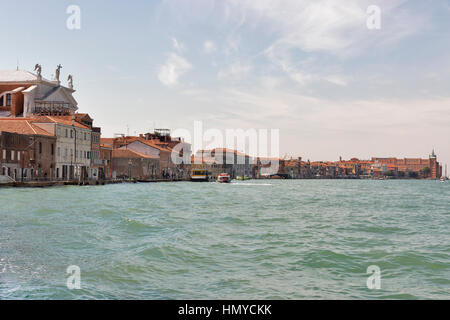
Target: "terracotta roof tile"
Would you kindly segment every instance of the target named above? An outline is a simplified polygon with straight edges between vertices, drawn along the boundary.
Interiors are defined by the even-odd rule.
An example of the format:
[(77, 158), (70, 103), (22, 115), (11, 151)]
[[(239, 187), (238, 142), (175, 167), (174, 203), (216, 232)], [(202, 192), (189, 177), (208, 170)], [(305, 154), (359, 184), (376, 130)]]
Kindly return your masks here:
[(74, 125), (76, 127), (86, 129), (90, 129), (89, 127), (82, 124), (76, 121), (72, 122), (72, 116), (38, 116), (33, 118), (32, 122), (39, 123), (57, 123), (65, 125), (70, 126)]
[(159, 159), (159, 157), (146, 155), (141, 153), (139, 153), (129, 149), (115, 149), (114, 151), (113, 149), (112, 156), (114, 158), (140, 158), (155, 159)]
[(33, 135), (37, 135), (54, 136), (50, 133), (35, 125), (33, 125), (32, 121), (28, 118), (17, 118), (13, 119), (0, 119), (0, 131), (10, 132), (22, 134)]

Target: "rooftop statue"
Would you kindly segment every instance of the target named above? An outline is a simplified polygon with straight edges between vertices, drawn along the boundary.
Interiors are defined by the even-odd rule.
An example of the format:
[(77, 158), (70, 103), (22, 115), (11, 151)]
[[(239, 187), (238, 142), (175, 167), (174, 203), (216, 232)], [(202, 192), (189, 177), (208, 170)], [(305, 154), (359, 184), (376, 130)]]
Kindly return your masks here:
[(42, 69), (40, 64), (36, 64), (34, 70), (35, 71), (37, 71), (37, 76), (40, 80), (41, 76), (41, 73)]
[(73, 89), (73, 76), (71, 75), (69, 75), (67, 81), (68, 79), (68, 85), (70, 89)]
[(60, 80), (60, 69), (63, 67), (59, 64), (57, 67), (55, 76), (55, 80), (59, 82)]

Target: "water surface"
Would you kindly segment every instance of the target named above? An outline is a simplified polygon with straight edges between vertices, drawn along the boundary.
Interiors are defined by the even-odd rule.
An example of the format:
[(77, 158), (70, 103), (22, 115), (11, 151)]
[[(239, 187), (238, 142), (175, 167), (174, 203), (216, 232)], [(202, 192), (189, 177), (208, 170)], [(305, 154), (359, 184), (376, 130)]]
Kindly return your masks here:
[[(177, 183), (133, 184), (81, 187), (70, 186), (41, 189), (0, 189), (0, 299), (433, 299), (450, 299), (450, 184), (434, 181), (295, 180), (260, 180), (236, 182), (229, 184), (181, 182)], [(66, 268), (75, 264), (81, 268), (81, 290), (68, 290)], [(381, 290), (368, 290), (366, 269), (372, 264), (381, 268)]]

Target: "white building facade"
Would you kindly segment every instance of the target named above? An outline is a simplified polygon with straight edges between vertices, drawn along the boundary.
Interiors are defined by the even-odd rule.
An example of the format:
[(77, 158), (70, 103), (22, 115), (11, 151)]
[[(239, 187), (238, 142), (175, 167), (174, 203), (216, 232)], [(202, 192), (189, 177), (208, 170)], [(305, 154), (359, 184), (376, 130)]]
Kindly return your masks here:
[(60, 180), (87, 179), (91, 179), (91, 128), (70, 120), (70, 116), (66, 117), (52, 117), (48, 116), (38, 120), (34, 124), (56, 136), (55, 171), (56, 178)]

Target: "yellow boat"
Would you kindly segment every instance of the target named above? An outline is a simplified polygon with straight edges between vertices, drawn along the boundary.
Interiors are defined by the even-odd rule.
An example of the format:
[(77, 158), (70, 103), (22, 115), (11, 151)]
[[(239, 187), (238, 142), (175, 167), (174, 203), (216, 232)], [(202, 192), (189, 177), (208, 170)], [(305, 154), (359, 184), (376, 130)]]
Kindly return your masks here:
[(191, 171), (191, 181), (200, 182), (208, 182), (209, 180), (209, 174), (207, 170), (200, 169), (196, 169)]

